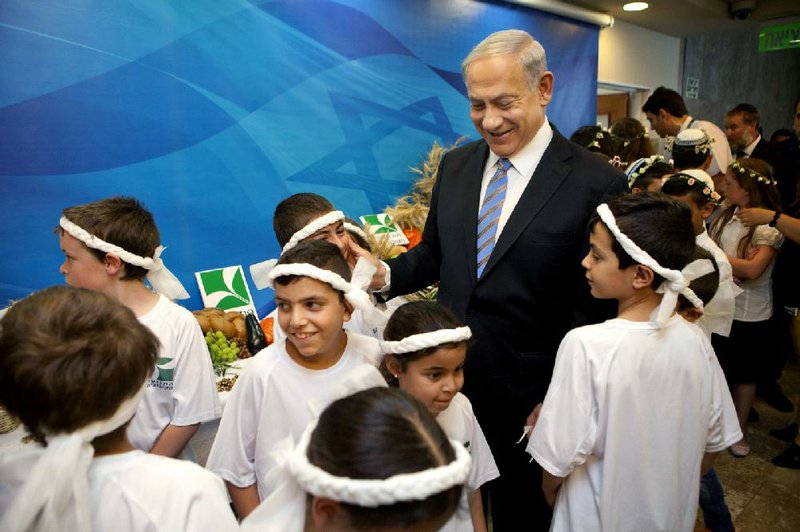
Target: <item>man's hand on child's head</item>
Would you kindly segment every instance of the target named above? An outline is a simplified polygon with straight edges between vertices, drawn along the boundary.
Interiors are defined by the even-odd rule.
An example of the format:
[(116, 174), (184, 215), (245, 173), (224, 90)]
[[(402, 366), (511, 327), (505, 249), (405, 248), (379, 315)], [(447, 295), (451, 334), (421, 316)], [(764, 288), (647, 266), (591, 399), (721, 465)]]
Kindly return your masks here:
[(351, 239), (348, 251), (348, 257), (346, 257), (349, 265), (352, 271), (359, 258), (362, 258), (366, 260), (376, 268), (370, 286), (370, 290), (379, 290), (386, 285), (386, 269), (383, 263), (368, 251), (362, 248)]

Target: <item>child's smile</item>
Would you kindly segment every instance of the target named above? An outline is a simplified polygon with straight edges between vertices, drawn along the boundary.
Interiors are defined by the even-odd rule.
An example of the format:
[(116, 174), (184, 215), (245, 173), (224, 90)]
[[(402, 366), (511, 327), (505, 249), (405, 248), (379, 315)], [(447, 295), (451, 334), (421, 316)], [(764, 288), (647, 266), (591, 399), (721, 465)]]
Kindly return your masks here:
[(278, 308), (278, 323), (287, 335), (286, 349), (292, 359), (299, 365), (313, 369), (322, 369), (333, 366), (339, 359), (347, 343), (347, 337), (342, 328), (343, 322), (350, 319), (350, 309), (343, 301), (340, 293), (321, 281), (306, 277), (301, 277), (287, 285), (275, 284), (276, 301)]

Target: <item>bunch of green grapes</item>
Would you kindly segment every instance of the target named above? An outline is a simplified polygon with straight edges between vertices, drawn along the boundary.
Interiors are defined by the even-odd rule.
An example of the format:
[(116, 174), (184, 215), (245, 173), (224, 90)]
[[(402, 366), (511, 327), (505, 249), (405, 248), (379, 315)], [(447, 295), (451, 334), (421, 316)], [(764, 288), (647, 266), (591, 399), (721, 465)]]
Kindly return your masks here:
[(205, 340), (209, 350), (215, 374), (220, 377), (224, 376), (227, 370), (238, 358), (237, 356), (240, 350), (236, 342), (228, 340), (222, 332), (218, 331), (214, 332), (210, 331), (205, 334)]

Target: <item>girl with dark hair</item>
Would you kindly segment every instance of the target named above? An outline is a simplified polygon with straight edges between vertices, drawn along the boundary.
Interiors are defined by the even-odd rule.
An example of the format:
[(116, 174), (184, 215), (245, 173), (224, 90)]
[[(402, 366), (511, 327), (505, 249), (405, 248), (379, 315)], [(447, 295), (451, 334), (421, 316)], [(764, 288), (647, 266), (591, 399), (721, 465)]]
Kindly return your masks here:
[(460, 391), (464, 382), (463, 370), (468, 341), (471, 335), (470, 329), (462, 325), (448, 309), (433, 301), (416, 301), (400, 306), (388, 321), (381, 346), (384, 358), (380, 368), (390, 386), (396, 386), (420, 400), (439, 423), (449, 437), (462, 443), (471, 453), (473, 462), (461, 508), (442, 530), (451, 531), (469, 530), (482, 531), (487, 530), (480, 490), (481, 485), (499, 476), (494, 459), (469, 401)]
[(242, 530), (286, 532), (313, 531), (396, 530), (437, 531), (455, 511), (470, 469), (471, 460), (468, 452), (458, 441), (450, 440), (420, 402), (401, 391), (382, 387), (373, 387), (335, 401), (322, 412), (317, 423), (312, 423), (292, 450), (290, 440), (285, 441), (282, 449), (276, 449), (278, 465), (271, 474), (275, 479), (277, 488), (242, 524)]

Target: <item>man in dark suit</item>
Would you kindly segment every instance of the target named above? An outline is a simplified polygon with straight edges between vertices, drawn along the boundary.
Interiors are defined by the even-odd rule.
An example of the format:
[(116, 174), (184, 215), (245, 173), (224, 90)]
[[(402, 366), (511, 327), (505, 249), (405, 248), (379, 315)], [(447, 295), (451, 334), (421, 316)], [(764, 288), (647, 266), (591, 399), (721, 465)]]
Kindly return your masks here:
[[(587, 222), (599, 203), (627, 190), (623, 174), (591, 153), (565, 139), (546, 119), (545, 110), (553, 95), (553, 74), (547, 71), (544, 48), (524, 31), (508, 30), (492, 34), (474, 48), (461, 65), (470, 101), (470, 117), (483, 139), (454, 150), (442, 159), (421, 244), (388, 263), (390, 296), (407, 294), (439, 281), (439, 301), (469, 325), (473, 333), (465, 368), (465, 394), (469, 397), (499, 467), (500, 478), (488, 484), (494, 530), (548, 530), (551, 513), (541, 492), (541, 471), (524, 452), (524, 444), (516, 445), (525, 425), (533, 422), (532, 408), (543, 400), (552, 374), (555, 355), (561, 339), (570, 328), (586, 322), (591, 303), (580, 261), (587, 249)], [(383, 278), (379, 272), (372, 288), (381, 288)]]
[(770, 143), (761, 137), (759, 125), (760, 116), (756, 107), (750, 104), (744, 103), (736, 106), (725, 114), (724, 131), (733, 156), (737, 159), (749, 157), (758, 158), (764, 160), (765, 155), (768, 155)]

